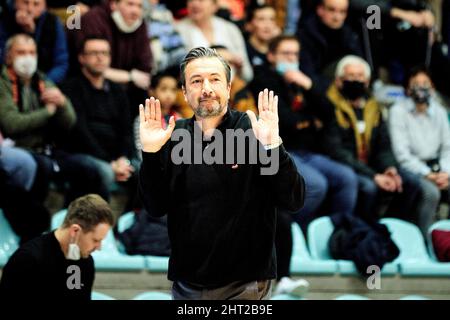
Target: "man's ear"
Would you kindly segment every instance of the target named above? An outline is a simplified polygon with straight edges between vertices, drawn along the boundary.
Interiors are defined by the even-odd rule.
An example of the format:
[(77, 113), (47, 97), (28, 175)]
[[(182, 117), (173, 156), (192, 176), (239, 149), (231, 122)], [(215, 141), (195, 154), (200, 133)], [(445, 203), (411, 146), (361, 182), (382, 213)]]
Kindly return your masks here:
[(69, 228), (69, 234), (71, 238), (77, 238), (77, 237), (81, 232), (82, 231), (80, 225), (76, 224), (72, 224)]
[(321, 4), (317, 6), (316, 12), (317, 16), (322, 17), (324, 12), (324, 6)]
[(185, 101), (188, 102), (186, 93), (185, 86), (182, 86), (181, 88), (184, 98)]
[(267, 59), (271, 64), (275, 64), (275, 55), (273, 53), (269, 51), (267, 54)]
[(341, 78), (340, 77), (336, 77), (335, 80), (335, 84), (338, 89), (342, 88), (343, 82)]
[(228, 97), (228, 101), (230, 99), (231, 85), (231, 80), (227, 85)]
[(117, 8), (116, 2), (117, 1), (114, 0), (110, 1), (110, 7), (111, 11), (115, 11)]

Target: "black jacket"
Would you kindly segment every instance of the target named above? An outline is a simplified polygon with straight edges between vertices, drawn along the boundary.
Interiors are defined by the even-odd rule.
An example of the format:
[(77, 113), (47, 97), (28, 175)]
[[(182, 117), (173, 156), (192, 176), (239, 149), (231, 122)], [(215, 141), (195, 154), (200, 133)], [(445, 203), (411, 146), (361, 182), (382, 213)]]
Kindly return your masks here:
[(301, 50), (300, 69), (305, 72), (308, 76), (312, 78), (313, 82), (320, 92), (325, 92), (332, 80), (332, 77), (328, 77), (324, 75), (324, 69), (336, 62), (345, 56), (350, 54), (363, 56), (362, 46), (359, 38), (356, 33), (351, 30), (346, 24), (339, 30), (332, 30), (323, 25), (320, 21), (318, 17), (315, 15), (306, 21), (304, 26), (298, 31), (298, 35), (301, 46)]
[(90, 300), (95, 273), (93, 258), (90, 256), (85, 259), (83, 258), (77, 261), (67, 260), (53, 232), (50, 232), (27, 242), (16, 251), (10, 258), (8, 262), (3, 269), (2, 276), (0, 283), (0, 298), (2, 301), (9, 300), (33, 300), (50, 302), (63, 300), (69, 302), (69, 301)]
[(89, 81), (83, 74), (64, 82), (60, 89), (70, 98), (77, 115), (77, 121), (71, 132), (68, 140), (65, 145), (66, 149), (71, 152), (81, 153), (85, 153), (108, 162), (116, 159), (122, 156), (132, 158), (135, 153), (134, 148), (132, 124), (128, 102), (125, 92), (119, 85), (105, 79), (104, 88), (101, 90), (94, 88)]
[[(144, 205), (149, 213), (159, 217), (168, 214), (168, 227), (172, 250), (169, 264), (168, 279), (182, 281), (206, 287), (219, 287), (235, 281), (248, 281), (272, 279), (276, 277), (276, 265), (274, 241), (277, 208), (284, 208), (291, 211), (300, 210), (304, 200), (304, 180), (298, 173), (294, 163), (282, 145), (267, 154), (272, 155), (279, 151), (279, 169), (275, 175), (261, 175), (261, 164), (238, 164), (238, 168), (232, 168), (232, 164), (183, 164), (175, 165), (172, 161), (172, 152), (177, 143), (169, 140), (158, 153), (143, 153), (143, 162), (140, 170), (139, 189)], [(247, 114), (228, 110), (222, 122), (217, 129), (225, 135), (225, 129), (251, 129), (251, 124)], [(190, 136), (187, 140), (193, 148), (206, 148), (203, 144), (194, 142), (194, 118), (177, 121), (175, 130), (186, 129)]]
[[(288, 150), (306, 150), (314, 152), (324, 152), (322, 140), (325, 133), (331, 125), (335, 124), (334, 107), (329, 101), (324, 94), (317, 91), (314, 85), (310, 90), (306, 91), (302, 90), (297, 86), (286, 83), (283, 77), (273, 68), (268, 63), (255, 68), (254, 72), (255, 76), (249, 86), (249, 88), (257, 102), (258, 93), (266, 88), (270, 88), (279, 97), (278, 108), (279, 112), (280, 134), (283, 139), (285, 145)], [(314, 119), (320, 120), (324, 124), (322, 128), (316, 127)], [(306, 127), (301, 129), (296, 128), (298, 123), (302, 123)]]

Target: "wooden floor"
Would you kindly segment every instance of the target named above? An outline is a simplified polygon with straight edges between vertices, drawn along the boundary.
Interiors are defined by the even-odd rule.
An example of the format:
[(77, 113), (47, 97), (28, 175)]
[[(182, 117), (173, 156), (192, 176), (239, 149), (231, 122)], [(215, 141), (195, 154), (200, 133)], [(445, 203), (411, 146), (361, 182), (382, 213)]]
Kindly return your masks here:
[[(381, 278), (381, 290), (375, 289), (371, 290), (367, 288), (366, 282), (356, 277), (337, 276), (308, 276), (302, 277), (310, 282), (310, 292), (304, 297), (308, 299), (333, 299), (341, 295), (348, 294), (356, 294), (365, 296), (372, 299), (383, 299), (387, 300), (396, 299), (409, 295), (420, 295), (431, 299), (446, 300), (450, 300), (450, 278), (404, 278), (398, 276)], [(142, 292), (149, 291), (157, 291), (170, 293), (171, 282), (167, 280), (166, 274), (145, 272), (133, 273), (98, 272), (96, 276), (96, 281), (94, 286), (94, 290), (104, 293), (119, 299), (130, 299)]]

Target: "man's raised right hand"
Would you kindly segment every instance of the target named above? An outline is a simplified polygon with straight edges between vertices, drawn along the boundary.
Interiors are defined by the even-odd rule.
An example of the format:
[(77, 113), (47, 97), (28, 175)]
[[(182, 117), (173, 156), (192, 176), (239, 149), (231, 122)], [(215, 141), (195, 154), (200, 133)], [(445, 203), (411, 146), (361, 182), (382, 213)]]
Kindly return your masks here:
[(161, 118), (161, 108), (159, 100), (152, 97), (150, 99), (146, 99), (145, 104), (145, 109), (142, 103), (139, 107), (140, 121), (140, 139), (143, 152), (158, 152), (169, 139), (175, 127), (175, 121), (173, 116), (170, 117), (169, 123), (166, 129), (163, 130)]

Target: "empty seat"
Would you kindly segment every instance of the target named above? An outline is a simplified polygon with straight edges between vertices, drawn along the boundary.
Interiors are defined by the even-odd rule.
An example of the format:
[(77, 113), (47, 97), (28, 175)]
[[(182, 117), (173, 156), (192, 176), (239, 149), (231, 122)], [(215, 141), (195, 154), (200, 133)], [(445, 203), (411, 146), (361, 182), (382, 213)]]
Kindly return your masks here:
[(0, 208), (0, 267), (3, 267), (6, 263), (11, 255), (16, 251), (19, 246), (19, 238), (12, 229), (8, 221), (5, 217), (2, 210)]
[(417, 295), (406, 295), (408, 296), (404, 296), (400, 298), (398, 299), (400, 300), (431, 300), (428, 298), (423, 296)]
[(300, 298), (293, 295), (285, 294), (280, 294), (272, 296), (270, 300), (305, 300), (304, 298)]
[(370, 300), (370, 299), (364, 296), (353, 294), (344, 294), (346, 295), (342, 295), (335, 298), (335, 300)]
[(151, 291), (149, 292), (145, 292), (137, 295), (131, 300), (172, 300), (172, 296), (170, 294), (161, 292)]
[(380, 221), (385, 224), (386, 224), (392, 235), (394, 241), (400, 250), (400, 254), (396, 261), (400, 266), (400, 273), (404, 276), (450, 276), (450, 263), (444, 263), (433, 261), (428, 254), (423, 237), (418, 227), (411, 223), (399, 219), (391, 218), (385, 218)]
[(116, 300), (116, 299), (110, 296), (103, 293), (98, 292), (94, 291), (92, 291), (91, 296), (91, 300)]
[(338, 272), (336, 261), (330, 259), (328, 260), (322, 260), (312, 259), (308, 250), (305, 239), (300, 227), (297, 223), (292, 223), (292, 228), (291, 226), (293, 240), (292, 257), (291, 256), (290, 269), (291, 273), (318, 274), (333, 274)]
[[(112, 270), (123, 271), (142, 270), (146, 268), (145, 259), (141, 256), (132, 256), (121, 253), (117, 247), (116, 240), (111, 229), (105, 238), (102, 242), (102, 249), (91, 253), (95, 263), (95, 268), (98, 270)], [(54, 214), (52, 218), (51, 225), (52, 229), (58, 228), (62, 223), (68, 210), (64, 209)]]
[[(325, 216), (313, 220), (308, 227), (308, 245), (312, 259), (329, 261), (332, 258), (329, 251), (328, 242), (334, 230), (334, 226), (329, 216)], [(345, 275), (360, 275), (353, 261), (345, 260), (333, 260), (337, 262), (339, 273)], [(386, 263), (383, 267), (381, 271), (383, 275), (395, 275), (398, 270), (398, 264), (394, 262)]]

